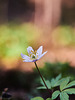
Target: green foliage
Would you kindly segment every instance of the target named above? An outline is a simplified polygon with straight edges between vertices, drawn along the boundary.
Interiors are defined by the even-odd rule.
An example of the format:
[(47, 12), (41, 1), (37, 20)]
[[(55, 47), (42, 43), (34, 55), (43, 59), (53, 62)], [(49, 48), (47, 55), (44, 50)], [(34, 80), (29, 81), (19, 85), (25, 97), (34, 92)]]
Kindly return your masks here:
[(69, 100), (69, 97), (67, 93), (65, 92), (61, 92), (60, 95), (60, 100)]
[(45, 100), (41, 97), (34, 97), (36, 98), (32, 98), (31, 100)]
[(45, 86), (41, 86), (36, 89), (46, 89), (46, 87)]
[(75, 35), (74, 28), (73, 28), (69, 26), (59, 26), (61, 27), (57, 27), (53, 32), (52, 38), (54, 42), (55, 45), (58, 46), (71, 46), (71, 45), (75, 46)]
[(42, 68), (40, 68), (40, 70), (42, 74), (46, 79), (50, 80), (54, 77), (55, 77), (61, 73), (62, 73), (62, 77), (65, 77), (70, 76), (72, 81), (73, 80), (75, 79), (75, 68), (73, 67), (68, 63), (63, 63), (59, 62), (53, 63), (46, 62), (44, 67)]
[(75, 86), (75, 81), (73, 81), (69, 83), (66, 87), (67, 88), (74, 86)]
[(61, 74), (60, 74), (54, 79), (53, 77), (51, 80), (51, 86), (54, 87), (59, 86), (59, 85), (61, 81), (59, 81), (61, 77)]
[[(40, 77), (40, 81), (43, 86), (36, 88), (39, 89), (46, 89), (46, 88), (41, 78)], [(49, 80), (45, 80), (45, 77), (44, 80), (47, 85), (50, 90), (51, 88), (51, 84)]]
[[(42, 69), (41, 67), (40, 70), (42, 74), (45, 78), (44, 79), (47, 85), (51, 92), (50, 94), (52, 98), (51, 97), (52, 100), (60, 98), (60, 100), (69, 100), (69, 94), (75, 94), (75, 88), (72, 87), (75, 86), (75, 80), (74, 82), (75, 76), (75, 68), (71, 67), (69, 63), (63, 63), (57, 62), (59, 63), (45, 63), (45, 65)], [(40, 78), (40, 82), (42, 86), (38, 87), (38, 89), (42, 89), (42, 91), (45, 91), (46, 88), (42, 80)], [(63, 75), (60, 74), (61, 72), (62, 74)], [(64, 99), (63, 97), (64, 95)], [(58, 77), (55, 77), (56, 76)], [(70, 88), (71, 87), (73, 88)]]
[[(69, 83), (70, 80), (70, 78), (68, 77), (67, 78), (63, 78), (63, 80), (62, 83), (60, 84), (60, 91), (58, 90), (56, 91), (52, 94), (52, 99), (56, 99), (57, 96), (60, 94), (60, 100), (69, 100), (69, 97), (68, 94), (75, 94), (75, 88), (65, 89), (71, 87), (71, 86), (75, 86), (75, 81), (73, 81)], [(62, 91), (60, 92), (60, 91)], [(59, 92), (58, 92), (59, 91)]]
[[(65, 81), (64, 77), (63, 79), (59, 79), (61, 78), (61, 74), (59, 74), (56, 78), (52, 78), (51, 81), (47, 80), (46, 81), (44, 77), (44, 79), (49, 89), (51, 89), (55, 87), (60, 85), (61, 84), (64, 79)], [(42, 80), (40, 78), (40, 81), (43, 86), (36, 88), (39, 89), (46, 89), (46, 88)]]
[(66, 88), (66, 86), (70, 80), (70, 78), (68, 77), (66, 78), (64, 78), (64, 79), (60, 85), (60, 89), (61, 91)]
[(37, 33), (37, 30), (32, 24), (26, 24), (28, 23), (20, 25), (15, 24), (3, 25), (0, 26), (0, 57), (2, 58), (6, 57), (7, 59), (8, 57), (15, 58), (17, 57), (18, 59), (20, 56), (21, 52), (24, 53), (26, 52), (27, 53), (26, 49), (24, 48), (26, 48), (30, 45), (28, 44), (32, 42), (31, 41), (37, 38), (37, 35), (36, 33), (35, 35), (35, 30), (36, 32)]
[[(41, 97), (35, 97), (30, 100), (45, 100)], [(53, 100), (51, 98), (47, 98), (46, 100)]]
[[(49, 81), (45, 79), (44, 79), (46, 83), (46, 84), (51, 91), (53, 91), (53, 87), (55, 91), (52, 93), (52, 98), (50, 99), (54, 100), (55, 99), (60, 95), (60, 100), (69, 100), (69, 95), (67, 94), (75, 94), (75, 88), (69, 88), (70, 87), (75, 86), (75, 81), (69, 82), (70, 81), (70, 77), (62, 78), (61, 79), (61, 74), (59, 74), (56, 78), (52, 78), (50, 82), (50, 79)], [(41, 79), (41, 84), (44, 86), (42, 86), (37, 89), (46, 89), (42, 81)], [(56, 87), (59, 86), (60, 88), (60, 90), (55, 90), (55, 86)], [(67, 89), (68, 87), (69, 89)]]
[(56, 91), (52, 94), (52, 99), (56, 99), (57, 97), (60, 93), (60, 91), (58, 90)]
[(60, 85), (60, 89), (61, 91), (72, 86), (75, 86), (75, 81), (73, 81), (68, 84), (69, 80), (69, 78), (65, 78), (65, 79)]
[(63, 91), (66, 92), (68, 94), (75, 94), (75, 88), (70, 88), (72, 89), (67, 89)]
[[(18, 30), (15, 28), (14, 30), (13, 26), (9, 28), (9, 26), (1, 26), (0, 29), (0, 49), (1, 53), (0, 56), (3, 57), (13, 57), (15, 54), (15, 57), (20, 56), (18, 55), (22, 52), (21, 51), (25, 52), (22, 50), (24, 49), (23, 45), (24, 43), (23, 42), (25, 41), (21, 39), (23, 39), (22, 34), (23, 36), (25, 35), (21, 33), (20, 35), (21, 30), (18, 34)], [(28, 44), (25, 44), (25, 46), (26, 48)], [(25, 38), (26, 43), (27, 43), (27, 39)], [(15, 49), (15, 53), (14, 51)], [(21, 40), (22, 40), (22, 41), (21, 42)]]

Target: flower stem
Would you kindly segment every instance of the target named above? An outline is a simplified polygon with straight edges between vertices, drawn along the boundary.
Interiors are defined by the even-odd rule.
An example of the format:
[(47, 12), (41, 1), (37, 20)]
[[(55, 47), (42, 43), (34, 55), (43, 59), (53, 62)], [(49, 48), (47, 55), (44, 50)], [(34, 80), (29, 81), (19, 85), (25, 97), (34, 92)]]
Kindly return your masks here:
[(39, 70), (38, 66), (37, 66), (36, 62), (34, 62), (39, 74), (46, 88), (50, 95), (50, 91), (45, 82), (42, 75)]

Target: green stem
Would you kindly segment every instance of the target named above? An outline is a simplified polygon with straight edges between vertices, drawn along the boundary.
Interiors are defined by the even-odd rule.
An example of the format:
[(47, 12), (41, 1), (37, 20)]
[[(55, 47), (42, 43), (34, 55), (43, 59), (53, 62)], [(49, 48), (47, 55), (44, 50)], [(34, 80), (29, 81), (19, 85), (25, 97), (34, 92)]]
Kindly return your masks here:
[(41, 73), (40, 72), (40, 71), (36, 63), (37, 62), (34, 62), (39, 74), (46, 88), (50, 95), (50, 91), (45, 82)]

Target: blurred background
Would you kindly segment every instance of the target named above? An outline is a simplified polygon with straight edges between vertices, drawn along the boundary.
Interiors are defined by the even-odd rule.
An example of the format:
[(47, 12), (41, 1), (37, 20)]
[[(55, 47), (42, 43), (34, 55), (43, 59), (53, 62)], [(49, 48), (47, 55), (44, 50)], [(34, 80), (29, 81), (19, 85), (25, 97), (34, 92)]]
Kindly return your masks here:
[[(0, 90), (1, 94), (4, 88), (9, 88), (9, 92), (11, 92), (16, 100), (30, 100), (30, 98), (35, 96), (37, 95), (41, 95), (40, 91), (38, 91), (34, 88), (41, 84), (40, 83), (39, 80), (39, 76), (35, 68), (34, 63), (25, 63), (23, 62), (20, 54), (23, 53), (23, 54), (27, 54), (27, 46), (32, 46), (35, 50), (39, 49), (37, 48), (42, 45), (45, 51), (47, 50), (48, 52), (42, 59), (37, 62), (41, 72), (45, 78), (50, 79), (57, 76), (57, 75), (61, 73), (63, 77), (66, 76), (71, 76), (71, 80), (75, 80), (75, 45), (75, 0), (0, 0), (0, 80)], [(44, 98), (48, 97), (46, 95), (42, 93), (42, 96), (45, 95)]]

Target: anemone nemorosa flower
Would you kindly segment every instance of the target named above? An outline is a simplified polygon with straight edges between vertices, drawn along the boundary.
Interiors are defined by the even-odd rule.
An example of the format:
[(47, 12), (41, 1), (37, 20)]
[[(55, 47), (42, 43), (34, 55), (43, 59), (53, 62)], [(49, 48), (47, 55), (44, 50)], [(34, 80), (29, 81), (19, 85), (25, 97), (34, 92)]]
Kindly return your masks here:
[(24, 59), (23, 62), (35, 62), (45, 55), (47, 52), (47, 51), (43, 53), (42, 54), (43, 46), (40, 46), (38, 50), (36, 51), (35, 52), (31, 46), (30, 46), (27, 48), (28, 56), (21, 53), (21, 57)]

